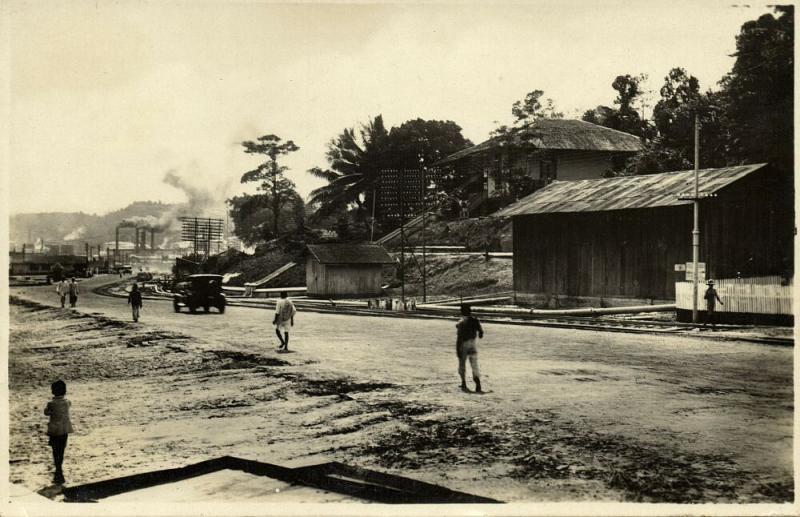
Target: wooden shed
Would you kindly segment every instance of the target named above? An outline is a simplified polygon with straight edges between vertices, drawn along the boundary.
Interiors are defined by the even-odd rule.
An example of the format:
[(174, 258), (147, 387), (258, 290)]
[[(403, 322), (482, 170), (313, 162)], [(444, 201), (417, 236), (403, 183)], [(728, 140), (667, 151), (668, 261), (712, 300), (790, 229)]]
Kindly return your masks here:
[[(692, 259), (691, 235), (693, 224), (694, 170), (669, 173), (555, 183), (494, 214), (513, 218), (514, 286), (518, 302), (542, 305), (600, 305), (626, 303), (671, 302), (675, 300), (675, 283), (686, 275), (675, 271), (675, 264), (684, 264)], [(700, 210), (700, 261), (706, 263), (708, 278), (729, 278), (779, 275), (785, 278), (793, 275), (794, 198), (791, 180), (765, 164), (699, 170)]]
[(306, 283), (308, 296), (318, 296), (330, 298), (373, 296), (380, 295), (384, 266), (396, 263), (382, 246), (375, 244), (347, 244), (319, 244), (307, 246), (309, 252), (306, 261)]

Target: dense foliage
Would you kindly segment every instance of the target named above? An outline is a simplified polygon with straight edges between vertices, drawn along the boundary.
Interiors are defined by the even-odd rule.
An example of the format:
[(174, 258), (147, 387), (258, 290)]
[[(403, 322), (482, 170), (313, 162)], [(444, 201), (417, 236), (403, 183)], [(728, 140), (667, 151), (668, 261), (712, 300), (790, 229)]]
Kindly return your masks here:
[(267, 160), (259, 164), (255, 169), (245, 172), (241, 178), (241, 183), (258, 183), (257, 194), (242, 194), (229, 199), (230, 213), (235, 225), (235, 234), (247, 244), (255, 244), (275, 239), (289, 232), (295, 232), (303, 227), (304, 208), (302, 199), (296, 191), (294, 183), (285, 177), (287, 167), (279, 165), (278, 158), (300, 149), (291, 139), (283, 143), (277, 135), (264, 135), (253, 141), (242, 142), (245, 153), (265, 156)]

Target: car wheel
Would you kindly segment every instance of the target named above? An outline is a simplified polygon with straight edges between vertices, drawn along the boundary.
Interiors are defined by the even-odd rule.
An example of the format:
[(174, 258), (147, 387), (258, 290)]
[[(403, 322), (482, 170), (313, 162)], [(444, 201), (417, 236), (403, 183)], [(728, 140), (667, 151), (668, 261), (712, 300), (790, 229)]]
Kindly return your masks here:
[(173, 304), (174, 310), (176, 313), (180, 312), (180, 306), (178, 302), (176, 300)]
[(196, 313), (196, 307), (193, 305), (189, 305), (189, 309), (192, 314)]
[(219, 305), (218, 308), (219, 313), (222, 314), (225, 312), (225, 304), (223, 303)]
[(209, 313), (210, 311), (210, 307), (209, 305), (205, 305), (204, 308), (205, 313)]

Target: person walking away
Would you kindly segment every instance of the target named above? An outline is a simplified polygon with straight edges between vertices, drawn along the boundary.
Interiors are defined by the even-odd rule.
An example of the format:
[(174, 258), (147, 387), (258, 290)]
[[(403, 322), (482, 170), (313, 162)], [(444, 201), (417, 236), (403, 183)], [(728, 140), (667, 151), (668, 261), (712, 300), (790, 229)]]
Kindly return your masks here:
[(65, 397), (66, 393), (66, 383), (60, 379), (51, 384), (51, 390), (53, 397), (47, 404), (44, 410), (44, 414), (50, 417), (47, 428), (48, 442), (52, 449), (55, 470), (54, 477), (54, 483), (61, 484), (65, 482), (62, 465), (67, 442), (68, 435), (74, 431), (70, 420), (69, 412), (71, 404)]
[(69, 289), (69, 284), (65, 278), (61, 278), (63, 279), (57, 284), (56, 291), (60, 297), (61, 305), (62, 309), (65, 307), (66, 299)]
[(79, 292), (78, 286), (76, 282), (74, 277), (72, 277), (68, 287), (69, 301), (71, 308), (75, 308)]
[(480, 378), (480, 372), (478, 362), (478, 354), (476, 344), (476, 338), (483, 338), (483, 330), (478, 319), (472, 316), (471, 307), (465, 304), (461, 306), (461, 311), (462, 317), (456, 325), (457, 331), (457, 339), (456, 348), (458, 360), (458, 370), (461, 380), (461, 391), (469, 392), (465, 379), (466, 369), (466, 361), (469, 360), (475, 385), (475, 393), (483, 393)]
[(294, 322), (294, 316), (297, 311), (292, 301), (288, 299), (286, 290), (280, 293), (280, 300), (276, 302), (275, 314), (273, 322), (276, 328), (276, 333), (281, 344), (278, 349), (278, 351), (288, 352), (289, 336), (289, 331)]
[(142, 299), (141, 292), (138, 287), (138, 284), (134, 283), (128, 296), (128, 304), (131, 306), (133, 319), (134, 322), (138, 322), (141, 306), (142, 308)]
[(718, 301), (720, 305), (724, 305), (718, 294), (718, 293), (714, 287), (714, 281), (709, 279), (707, 283), (708, 287), (704, 295), (704, 299), (706, 300), (706, 317), (702, 327), (706, 327), (708, 323), (711, 323), (712, 327), (715, 327), (714, 315), (716, 302)]

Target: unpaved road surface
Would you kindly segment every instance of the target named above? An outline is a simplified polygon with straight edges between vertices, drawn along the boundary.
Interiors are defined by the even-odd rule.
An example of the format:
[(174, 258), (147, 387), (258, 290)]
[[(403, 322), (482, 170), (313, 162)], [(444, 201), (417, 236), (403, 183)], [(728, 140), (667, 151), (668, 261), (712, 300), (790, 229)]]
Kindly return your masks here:
[(224, 455), (294, 466), (334, 460), (398, 474), (505, 501), (781, 502), (793, 500), (792, 443), (793, 397), (792, 348), (671, 336), (638, 335), (486, 324), (486, 335), (479, 345), (486, 395), (459, 392), (454, 349), (454, 321), (298, 313), (288, 354), (278, 354), (269, 311), (233, 306), (224, 314), (173, 314), (170, 302), (146, 300), (140, 323), (132, 323), (124, 300), (92, 294), (91, 288), (109, 280), (85, 280), (77, 311), (59, 308), (53, 286), (11, 288), (10, 331), (10, 479), (33, 489), (49, 484), (50, 462), (42, 410), (49, 397), (49, 384), (58, 377), (67, 381), (76, 433), (70, 437), (64, 468), (70, 485), (186, 464)]

